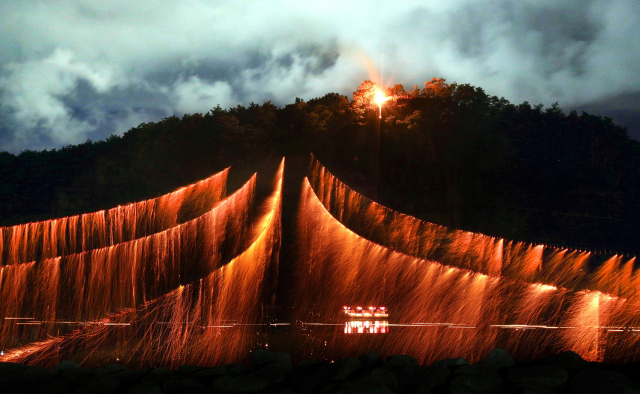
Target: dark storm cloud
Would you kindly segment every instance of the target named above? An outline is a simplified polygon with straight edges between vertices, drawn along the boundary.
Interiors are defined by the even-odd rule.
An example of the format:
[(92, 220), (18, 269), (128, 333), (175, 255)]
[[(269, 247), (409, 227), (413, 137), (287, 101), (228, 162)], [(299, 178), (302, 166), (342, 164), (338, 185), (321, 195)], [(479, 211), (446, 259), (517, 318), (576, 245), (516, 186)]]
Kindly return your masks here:
[(340, 56), (339, 48), (334, 39), (324, 43), (303, 42), (290, 49), (276, 51), (253, 49), (240, 53), (235, 57), (222, 60), (212, 57), (207, 57), (186, 59), (173, 59), (159, 65), (148, 73), (145, 79), (156, 84), (161, 85), (169, 81), (186, 81), (196, 78), (203, 83), (208, 84), (216, 82), (226, 83), (230, 88), (232, 97), (239, 103), (246, 103), (257, 98), (267, 100), (276, 98), (277, 104), (285, 105), (290, 97), (283, 98), (278, 95), (268, 91), (260, 92), (256, 95), (256, 90), (266, 82), (270, 83), (275, 76), (282, 75), (299, 78), (301, 83), (308, 78), (321, 75), (333, 67)]
[[(154, 121), (173, 114), (205, 112), (219, 104), (224, 107), (272, 100), (277, 106), (292, 102), (295, 97), (312, 98), (334, 91), (349, 95), (365, 79), (376, 77), (366, 69), (384, 69), (383, 83), (419, 84), (435, 76), (483, 87), (487, 92), (517, 102), (552, 103), (558, 100), (563, 107), (608, 108), (610, 98), (640, 90), (640, 58), (638, 5), (627, 2), (560, 0), (483, 1), (455, 0), (448, 2), (427, 1), (410, 3), (382, 2), (372, 6), (346, 2), (247, 2), (240, 8), (233, 2), (154, 2), (49, 0), (45, 1), (0, 2), (0, 21), (6, 32), (0, 39), (0, 148), (14, 151), (57, 147), (123, 132), (141, 122)], [(616, 119), (633, 119), (640, 109), (633, 105), (617, 115)]]
[[(524, 26), (533, 31), (541, 34), (540, 56), (547, 62), (547, 75), (565, 69), (569, 69), (573, 75), (579, 76), (585, 73), (588, 49), (596, 40), (604, 27), (598, 20), (587, 12), (585, 7), (578, 7), (567, 5), (561, 5), (555, 9), (548, 7), (540, 9), (532, 9), (530, 13), (525, 10)], [(585, 2), (586, 7), (591, 2)], [(516, 19), (513, 23), (519, 23)]]
[[(70, 93), (59, 97), (60, 101), (64, 105), (71, 117), (91, 126), (95, 131), (87, 135), (87, 138), (95, 140), (104, 138), (119, 131), (119, 121), (124, 118), (131, 117), (152, 120), (158, 120), (173, 114), (169, 98), (165, 95), (143, 89), (137, 89), (133, 86), (114, 88), (107, 94), (102, 94), (95, 89), (90, 82), (85, 79), (79, 78), (75, 87)], [(123, 101), (127, 103), (127, 107), (122, 106)]]
[(610, 117), (619, 124), (623, 125), (627, 125), (629, 135), (640, 142), (640, 90), (633, 92), (626, 92), (609, 97), (604, 98), (593, 102), (585, 103), (573, 109), (580, 111), (585, 111), (589, 113), (602, 115)]
[(587, 51), (604, 27), (597, 17), (588, 13), (588, 8), (594, 1), (586, 1), (578, 8), (576, 4), (557, 2), (552, 5), (519, 3), (504, 1), (495, 3), (491, 6), (481, 3), (464, 5), (450, 14), (449, 19), (450, 33), (456, 48), (463, 57), (478, 58), (491, 54), (492, 46), (499, 37), (495, 32), (497, 31), (506, 38), (510, 37), (516, 43), (522, 46), (524, 52), (532, 52), (540, 62), (541, 70), (546, 76), (568, 68), (573, 75), (579, 76), (585, 72)]
[(271, 59), (271, 54), (256, 48), (256, 49), (251, 48), (241, 52), (235, 53), (233, 57), (220, 57), (204, 55), (198, 56), (196, 54), (187, 58), (177, 56), (172, 58), (167, 59), (161, 63), (154, 65), (146, 74), (146, 80), (161, 84), (180, 79), (190, 78), (196, 76), (203, 79), (212, 81), (219, 80), (230, 82), (239, 79), (245, 70), (259, 68), (266, 64)]
[[(306, 59), (305, 64), (305, 72), (309, 74), (317, 75), (321, 74), (334, 66), (340, 54), (336, 43), (332, 42), (325, 46), (317, 43), (309, 43), (300, 45), (295, 51), (300, 58)], [(292, 55), (284, 55), (288, 57)], [(291, 63), (288, 67), (291, 68)]]

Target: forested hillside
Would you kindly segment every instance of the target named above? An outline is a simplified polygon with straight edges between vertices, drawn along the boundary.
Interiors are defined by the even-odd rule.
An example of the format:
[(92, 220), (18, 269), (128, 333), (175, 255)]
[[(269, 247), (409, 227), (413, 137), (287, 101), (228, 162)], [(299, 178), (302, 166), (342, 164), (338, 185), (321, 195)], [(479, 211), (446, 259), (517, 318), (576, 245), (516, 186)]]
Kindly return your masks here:
[[(112, 136), (106, 140), (40, 152), (26, 151), (18, 155), (0, 152), (0, 224), (6, 225), (91, 211), (155, 196), (205, 177), (228, 166), (239, 171), (254, 171), (269, 158), (285, 155), (307, 161), (311, 152), (347, 183), (384, 204), (426, 220), (449, 226), (513, 239), (584, 248), (636, 253), (640, 252), (640, 143), (628, 137), (625, 130), (603, 116), (563, 112), (557, 104), (547, 108), (526, 103), (518, 104), (485, 93), (481, 88), (434, 79), (407, 92), (400, 84), (385, 91), (395, 98), (384, 103), (380, 120), (379, 108), (368, 103), (374, 84), (366, 81), (351, 99), (334, 93), (308, 101), (299, 100), (280, 109), (268, 102), (226, 109), (217, 107), (206, 113), (167, 118), (154, 123), (141, 124), (121, 136)], [(296, 204), (295, 195), (284, 204)]]

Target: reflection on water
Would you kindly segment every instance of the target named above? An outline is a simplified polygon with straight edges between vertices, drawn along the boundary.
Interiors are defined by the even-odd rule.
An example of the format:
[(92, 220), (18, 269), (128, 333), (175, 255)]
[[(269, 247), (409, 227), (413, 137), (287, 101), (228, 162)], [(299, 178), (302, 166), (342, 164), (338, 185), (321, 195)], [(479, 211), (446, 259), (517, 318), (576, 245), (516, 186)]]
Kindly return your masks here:
[(368, 320), (364, 321), (358, 320), (353, 321), (349, 321), (345, 323), (344, 334), (385, 334), (389, 332), (388, 321), (370, 321)]

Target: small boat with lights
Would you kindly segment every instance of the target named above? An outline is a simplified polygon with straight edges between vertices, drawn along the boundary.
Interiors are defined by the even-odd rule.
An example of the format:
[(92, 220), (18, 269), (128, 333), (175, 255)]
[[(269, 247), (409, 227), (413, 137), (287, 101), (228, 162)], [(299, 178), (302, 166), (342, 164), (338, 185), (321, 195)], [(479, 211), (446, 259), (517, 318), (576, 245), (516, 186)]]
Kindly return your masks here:
[(364, 307), (358, 306), (354, 307), (348, 306), (344, 306), (343, 311), (346, 316), (351, 319), (362, 319), (366, 320), (377, 319), (387, 319), (389, 316), (389, 312), (387, 308), (383, 306), (374, 306)]

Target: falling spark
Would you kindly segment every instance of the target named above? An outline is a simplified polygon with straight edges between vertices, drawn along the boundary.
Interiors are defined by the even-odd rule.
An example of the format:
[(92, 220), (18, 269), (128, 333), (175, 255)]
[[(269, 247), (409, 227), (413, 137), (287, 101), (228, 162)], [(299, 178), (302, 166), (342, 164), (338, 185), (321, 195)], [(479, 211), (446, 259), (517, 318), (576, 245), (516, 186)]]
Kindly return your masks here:
[[(83, 364), (97, 363), (96, 356), (99, 348), (106, 348), (110, 353), (125, 346), (131, 349), (128, 360), (123, 362), (174, 368), (186, 362), (199, 365), (217, 365), (221, 363), (238, 362), (242, 355), (249, 351), (255, 340), (254, 327), (262, 321), (260, 298), (263, 293), (265, 280), (278, 259), (280, 231), (280, 221), (284, 160), (278, 172), (278, 176), (272, 197), (268, 199), (266, 212), (258, 222), (262, 226), (247, 248), (225, 265), (214, 268), (209, 274), (197, 281), (180, 285), (163, 295), (139, 305), (108, 316), (68, 335), (37, 342), (8, 351), (2, 360), (37, 365), (51, 366), (66, 356), (84, 357)], [(235, 331), (221, 332), (226, 327), (234, 327)], [(246, 224), (244, 230), (247, 234), (250, 224)], [(238, 323), (229, 325), (230, 320)], [(200, 327), (212, 328), (206, 331)]]
[[(377, 204), (349, 188), (314, 160), (311, 171), (302, 186), (295, 240), (299, 255), (294, 265), (293, 316), (321, 346), (303, 343), (302, 355), (331, 359), (374, 350), (381, 355), (410, 353), (426, 364), (445, 357), (463, 356), (471, 362), (481, 360), (495, 347), (504, 348), (520, 360), (546, 355), (550, 351), (573, 350), (589, 361), (634, 361), (640, 353), (636, 336), (640, 329), (640, 298), (636, 293), (640, 272), (634, 269), (635, 257), (624, 262), (623, 256), (613, 256), (594, 271), (589, 271), (591, 252), (518, 242), (428, 223)], [(268, 306), (275, 292), (281, 236), (283, 161), (277, 172), (272, 195), (264, 201), (265, 210), (254, 210), (255, 176), (231, 196), (211, 204), (198, 205), (199, 198), (178, 200), (153, 209), (151, 217), (134, 210), (115, 219), (95, 220), (78, 216), (74, 225), (105, 235), (96, 243), (87, 237), (81, 245), (57, 247), (57, 256), (24, 261), (36, 248), (26, 254), (6, 248), (29, 239), (20, 231), (0, 237), (3, 256), (12, 256), (14, 263), (0, 266), (0, 342), (2, 361), (24, 362), (34, 365), (53, 365), (64, 357), (72, 357), (87, 365), (98, 362), (99, 353), (119, 360), (126, 348), (125, 364), (175, 367), (185, 363), (212, 365), (237, 361), (255, 345), (278, 347), (260, 333), (266, 326), (294, 327), (291, 323), (269, 323)], [(165, 229), (138, 237), (156, 223), (153, 216), (187, 218), (179, 212), (203, 211), (200, 215), (185, 221), (170, 219)], [(62, 243), (56, 232), (69, 225), (51, 221), (52, 229), (36, 242)], [(392, 326), (391, 335), (334, 335), (341, 332), (348, 334), (387, 334)], [(103, 232), (111, 223), (118, 223), (113, 231)], [(66, 252), (89, 247), (79, 254)], [(174, 192), (184, 193), (189, 187)]]
[[(640, 283), (640, 275), (633, 271), (634, 258), (622, 266), (618, 256), (593, 273), (588, 270), (589, 252), (516, 242), (460, 230), (452, 230), (405, 215), (382, 206), (350, 189), (313, 159), (309, 179), (305, 180), (299, 209), (298, 242), (301, 252), (296, 291), (298, 318), (305, 321), (322, 316), (330, 316), (344, 304), (385, 302), (392, 308), (399, 324), (426, 321), (435, 328), (442, 322), (456, 323), (445, 327), (475, 327), (474, 331), (460, 337), (440, 332), (406, 334), (400, 344), (390, 338), (383, 343), (335, 338), (333, 349), (341, 349), (342, 355), (354, 354), (372, 348), (383, 354), (410, 353), (427, 363), (445, 357), (463, 354), (470, 360), (481, 360), (492, 347), (504, 347), (523, 359), (544, 355), (550, 349), (559, 347), (576, 351), (587, 359), (601, 360), (606, 348), (602, 338), (607, 329), (602, 328), (605, 322), (619, 322), (615, 330), (637, 326), (640, 300), (621, 298), (618, 294), (636, 295), (629, 283)], [(608, 353), (611, 360), (633, 359), (638, 343), (628, 342)], [(587, 286), (599, 290), (598, 295), (583, 295), (579, 290)], [(495, 329), (512, 327), (512, 333), (506, 338)]]
[(10, 265), (66, 255), (117, 244), (146, 236), (172, 227), (201, 215), (210, 209), (226, 195), (228, 168), (212, 176), (171, 193), (152, 199), (91, 213), (17, 225), (10, 227), (0, 227), (0, 265)]
[[(90, 251), (23, 264), (17, 264), (0, 267), (0, 316), (9, 317), (31, 315), (41, 321), (91, 321), (126, 308), (135, 307), (146, 300), (156, 298), (182, 283), (198, 279), (221, 265), (222, 261), (236, 255), (244, 247), (241, 235), (247, 226), (252, 205), (256, 179), (255, 174), (247, 183), (230, 196), (216, 204), (209, 211), (194, 219), (146, 237)], [(0, 346), (7, 347), (16, 346), (32, 334), (20, 331), (13, 324), (0, 324)], [(47, 325), (39, 334), (42, 339), (59, 331), (52, 325)], [(223, 244), (226, 251), (222, 252)]]

